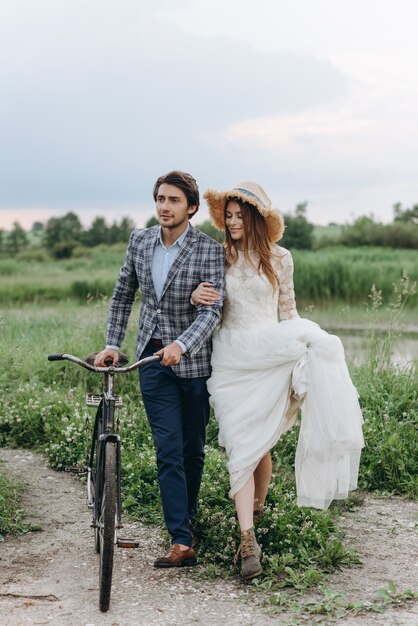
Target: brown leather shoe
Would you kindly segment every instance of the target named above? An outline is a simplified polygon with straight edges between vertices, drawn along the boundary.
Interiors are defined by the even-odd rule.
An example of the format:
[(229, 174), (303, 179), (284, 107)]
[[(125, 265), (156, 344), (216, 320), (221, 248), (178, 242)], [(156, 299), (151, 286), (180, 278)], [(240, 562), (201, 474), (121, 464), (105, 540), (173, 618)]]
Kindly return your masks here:
[(157, 559), (154, 563), (154, 567), (161, 568), (180, 567), (189, 566), (193, 566), (197, 564), (196, 556), (192, 547), (186, 550), (182, 550), (179, 548), (179, 544), (173, 544), (166, 555)]

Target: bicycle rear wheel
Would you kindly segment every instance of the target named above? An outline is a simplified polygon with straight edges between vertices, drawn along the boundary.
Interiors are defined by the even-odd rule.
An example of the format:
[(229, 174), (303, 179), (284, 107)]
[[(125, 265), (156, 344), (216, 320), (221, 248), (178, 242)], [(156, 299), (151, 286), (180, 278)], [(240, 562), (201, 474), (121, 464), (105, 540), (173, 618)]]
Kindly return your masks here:
[(114, 442), (107, 442), (105, 446), (104, 467), (104, 481), (99, 516), (97, 521), (98, 525), (98, 540), (100, 551), (100, 562), (99, 585), (100, 590), (99, 605), (100, 610), (104, 612), (109, 609), (111, 590), (113, 566), (115, 527), (116, 499), (116, 447)]

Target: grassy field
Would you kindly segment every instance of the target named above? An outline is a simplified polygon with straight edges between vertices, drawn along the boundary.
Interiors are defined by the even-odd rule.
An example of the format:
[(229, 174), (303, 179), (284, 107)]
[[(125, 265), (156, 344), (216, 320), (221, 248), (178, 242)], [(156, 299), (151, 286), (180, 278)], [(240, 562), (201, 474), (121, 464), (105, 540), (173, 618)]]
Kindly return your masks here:
[(0, 259), (0, 305), (12, 302), (30, 302), (53, 301), (65, 299), (85, 300), (90, 297), (96, 298), (102, 295), (110, 295), (119, 269), (123, 262), (124, 254), (124, 246), (117, 245), (112, 247), (98, 247), (93, 250), (85, 252), (90, 255), (61, 261), (52, 260), (42, 256), (42, 261), (37, 260), (37, 255), (33, 260), (5, 259)]
[[(66, 351), (80, 356), (103, 347), (108, 301), (102, 298), (81, 303), (76, 300), (3, 307), (1, 322), (2, 339), (0, 357), (5, 366), (0, 370), (0, 385), (3, 401), (0, 411), (0, 445), (31, 447), (44, 450), (52, 466), (57, 468), (82, 461), (84, 453), (84, 432), (87, 410), (84, 404), (85, 391), (98, 391), (99, 380), (69, 364), (48, 363), (47, 353)], [(384, 356), (391, 347), (371, 331), (369, 359), (365, 365), (354, 370), (353, 376), (360, 393), (365, 420), (366, 447), (362, 459), (360, 481), (361, 487), (416, 497), (418, 468), (414, 445), (414, 435), (417, 424), (417, 390), (415, 365), (402, 371), (393, 368)], [(265, 577), (272, 580), (313, 584), (328, 570), (355, 561), (355, 556), (344, 547), (335, 520), (344, 503), (324, 512), (300, 508), (295, 505), (293, 465), (297, 432), (296, 427), (281, 440), (275, 450), (275, 477), (269, 493), (267, 512), (264, 519), (262, 541), (267, 556)], [(123, 449), (124, 507), (135, 517), (163, 526), (160, 506), (153, 445), (143, 406), (138, 396), (137, 377), (133, 375), (124, 379), (118, 387), (124, 398), (125, 405), (121, 410)], [(217, 445), (217, 426), (213, 418), (208, 429), (208, 449), (201, 495), (199, 527), (202, 538), (201, 550), (214, 572), (229, 570), (239, 535), (232, 502), (227, 497), (228, 479), (224, 455)], [(138, 303), (131, 317), (126, 340), (127, 352), (133, 359)]]
[[(357, 305), (367, 302), (373, 283), (381, 293), (387, 302), (394, 286), (405, 270), (413, 281), (418, 279), (418, 256), (414, 250), (395, 250), (380, 248), (363, 248), (351, 249), (340, 247), (315, 251), (294, 251), (295, 273), (295, 288), (299, 307), (325, 308), (336, 305)], [(113, 286), (124, 256), (124, 246), (117, 245), (109, 248), (99, 247), (88, 251), (89, 257), (81, 256), (73, 259), (57, 261), (47, 260), (39, 261), (36, 256), (28, 260), (0, 259), (0, 304), (54, 301), (68, 299), (83, 301), (87, 299), (110, 296)], [(408, 306), (415, 307), (418, 303), (418, 295), (411, 297)]]
[[(353, 248), (335, 247), (314, 251), (303, 251), (295, 250), (293, 254), (295, 267), (295, 289), (299, 303), (306, 306), (326, 307), (333, 303), (338, 302), (348, 305), (359, 304), (367, 302), (372, 286), (381, 291), (384, 301), (388, 302), (393, 292), (393, 284), (399, 281), (405, 271), (413, 282), (418, 279), (418, 256), (414, 250), (396, 250), (380, 248)], [(416, 306), (418, 301), (416, 294), (410, 299), (409, 306)]]
[[(83, 403), (85, 391), (98, 391), (100, 381), (69, 364), (48, 363), (48, 353), (69, 352), (81, 357), (103, 347), (109, 298), (119, 268), (123, 261), (124, 246), (91, 249), (90, 255), (54, 262), (43, 256), (19, 259), (0, 259), (0, 356), (3, 366), (0, 371), (0, 389), (3, 401), (0, 407), (0, 445), (31, 447), (43, 450), (52, 466), (58, 468), (82, 461), (87, 410)], [(361, 487), (416, 497), (418, 468), (414, 445), (417, 423), (416, 363), (402, 370), (391, 365), (390, 355), (399, 332), (401, 312), (409, 326), (416, 324), (416, 295), (409, 297), (408, 306), (404, 307), (405, 296), (413, 291), (407, 281), (399, 282), (404, 269), (415, 281), (418, 277), (418, 261), (414, 252), (373, 249), (339, 249), (294, 253), (296, 294), (300, 314), (320, 322), (324, 328), (369, 327), (367, 361), (352, 372), (360, 394), (365, 420), (364, 427), (367, 445), (362, 457), (360, 483)], [(314, 584), (327, 570), (355, 561), (355, 557), (343, 545), (335, 520), (344, 503), (324, 512), (300, 508), (295, 505), (293, 466), (298, 427), (284, 436), (275, 449), (275, 472), (262, 529), (262, 542), (267, 555), (265, 578), (292, 584)], [(118, 389), (124, 397), (124, 406), (121, 410), (123, 457), (124, 508), (134, 516), (163, 527), (152, 439), (138, 391), (137, 376), (121, 380)], [(233, 505), (228, 498), (228, 477), (224, 455), (217, 445), (217, 422), (212, 418), (208, 430), (208, 449), (201, 495), (199, 525), (206, 562), (213, 565), (213, 571), (230, 566), (239, 536)], [(126, 335), (126, 351), (133, 360), (139, 301), (135, 304)], [(383, 334), (376, 331), (381, 325), (389, 329)], [(398, 293), (393, 294), (393, 282), (398, 283)], [(377, 287), (369, 298), (373, 283)]]

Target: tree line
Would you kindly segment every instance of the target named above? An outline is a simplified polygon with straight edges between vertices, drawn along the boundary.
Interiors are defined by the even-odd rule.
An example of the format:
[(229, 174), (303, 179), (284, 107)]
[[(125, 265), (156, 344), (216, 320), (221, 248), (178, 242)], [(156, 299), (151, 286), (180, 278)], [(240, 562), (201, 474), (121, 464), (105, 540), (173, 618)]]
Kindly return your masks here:
[(126, 243), (135, 225), (134, 220), (124, 216), (119, 223), (115, 221), (109, 225), (103, 217), (96, 217), (89, 228), (84, 229), (79, 218), (74, 212), (69, 212), (62, 217), (51, 217), (45, 225), (40, 222), (35, 222), (29, 232), (25, 232), (18, 222), (14, 222), (11, 232), (6, 233), (0, 229), (0, 252), (6, 252), (17, 253), (24, 249), (37, 247), (44, 248), (55, 258), (70, 258), (77, 246), (93, 247), (102, 244), (109, 245), (121, 242)]
[[(297, 205), (294, 211), (283, 214), (286, 227), (281, 246), (292, 249), (316, 249), (333, 245), (354, 246), (380, 246), (398, 248), (418, 248), (418, 204), (404, 210), (400, 203), (394, 204), (394, 215), (392, 223), (384, 224), (378, 221), (372, 216), (361, 216), (352, 223), (340, 227), (337, 234), (325, 234), (317, 238), (314, 233), (315, 227), (307, 218), (307, 202)], [(121, 242), (126, 243), (135, 225), (132, 219), (125, 217), (108, 225), (104, 217), (96, 217), (89, 228), (84, 228), (78, 216), (74, 212), (69, 212), (62, 217), (52, 217), (46, 223), (36, 222), (27, 233), (16, 220), (8, 233), (0, 228), (0, 253), (16, 254), (26, 249), (43, 248), (54, 258), (71, 258), (76, 247), (93, 247), (99, 245), (109, 245)], [(208, 220), (195, 226), (210, 237), (223, 242), (223, 233), (219, 232)], [(146, 228), (158, 223), (156, 217), (152, 217), (146, 222)]]
[[(337, 234), (327, 234), (317, 237), (314, 232), (316, 226), (307, 220), (307, 203), (305, 202), (297, 205), (293, 212), (283, 214), (286, 228), (280, 244), (289, 249), (318, 249), (330, 246), (340, 245), (349, 247), (364, 246), (376, 246), (418, 249), (418, 204), (409, 209), (403, 209), (399, 203), (394, 205), (394, 218), (392, 223), (384, 224), (378, 221), (372, 216), (363, 216), (356, 219), (353, 223), (344, 225), (339, 228)], [(223, 236), (213, 226), (209, 220), (197, 227), (217, 240), (223, 240)], [(156, 219), (152, 218), (147, 225), (157, 223)]]

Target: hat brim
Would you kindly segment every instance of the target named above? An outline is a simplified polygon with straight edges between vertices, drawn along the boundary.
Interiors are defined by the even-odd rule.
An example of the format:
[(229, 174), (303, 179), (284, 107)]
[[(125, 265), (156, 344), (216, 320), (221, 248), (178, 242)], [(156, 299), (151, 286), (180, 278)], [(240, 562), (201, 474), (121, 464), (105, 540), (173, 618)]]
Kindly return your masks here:
[(211, 219), (215, 227), (219, 230), (225, 230), (225, 207), (228, 200), (235, 199), (239, 199), (255, 207), (264, 218), (266, 223), (270, 241), (274, 243), (280, 240), (283, 236), (285, 227), (283, 218), (277, 210), (271, 207), (265, 207), (260, 205), (255, 198), (251, 198), (246, 194), (236, 189), (228, 191), (220, 191), (212, 189), (208, 189), (203, 196), (207, 203)]

